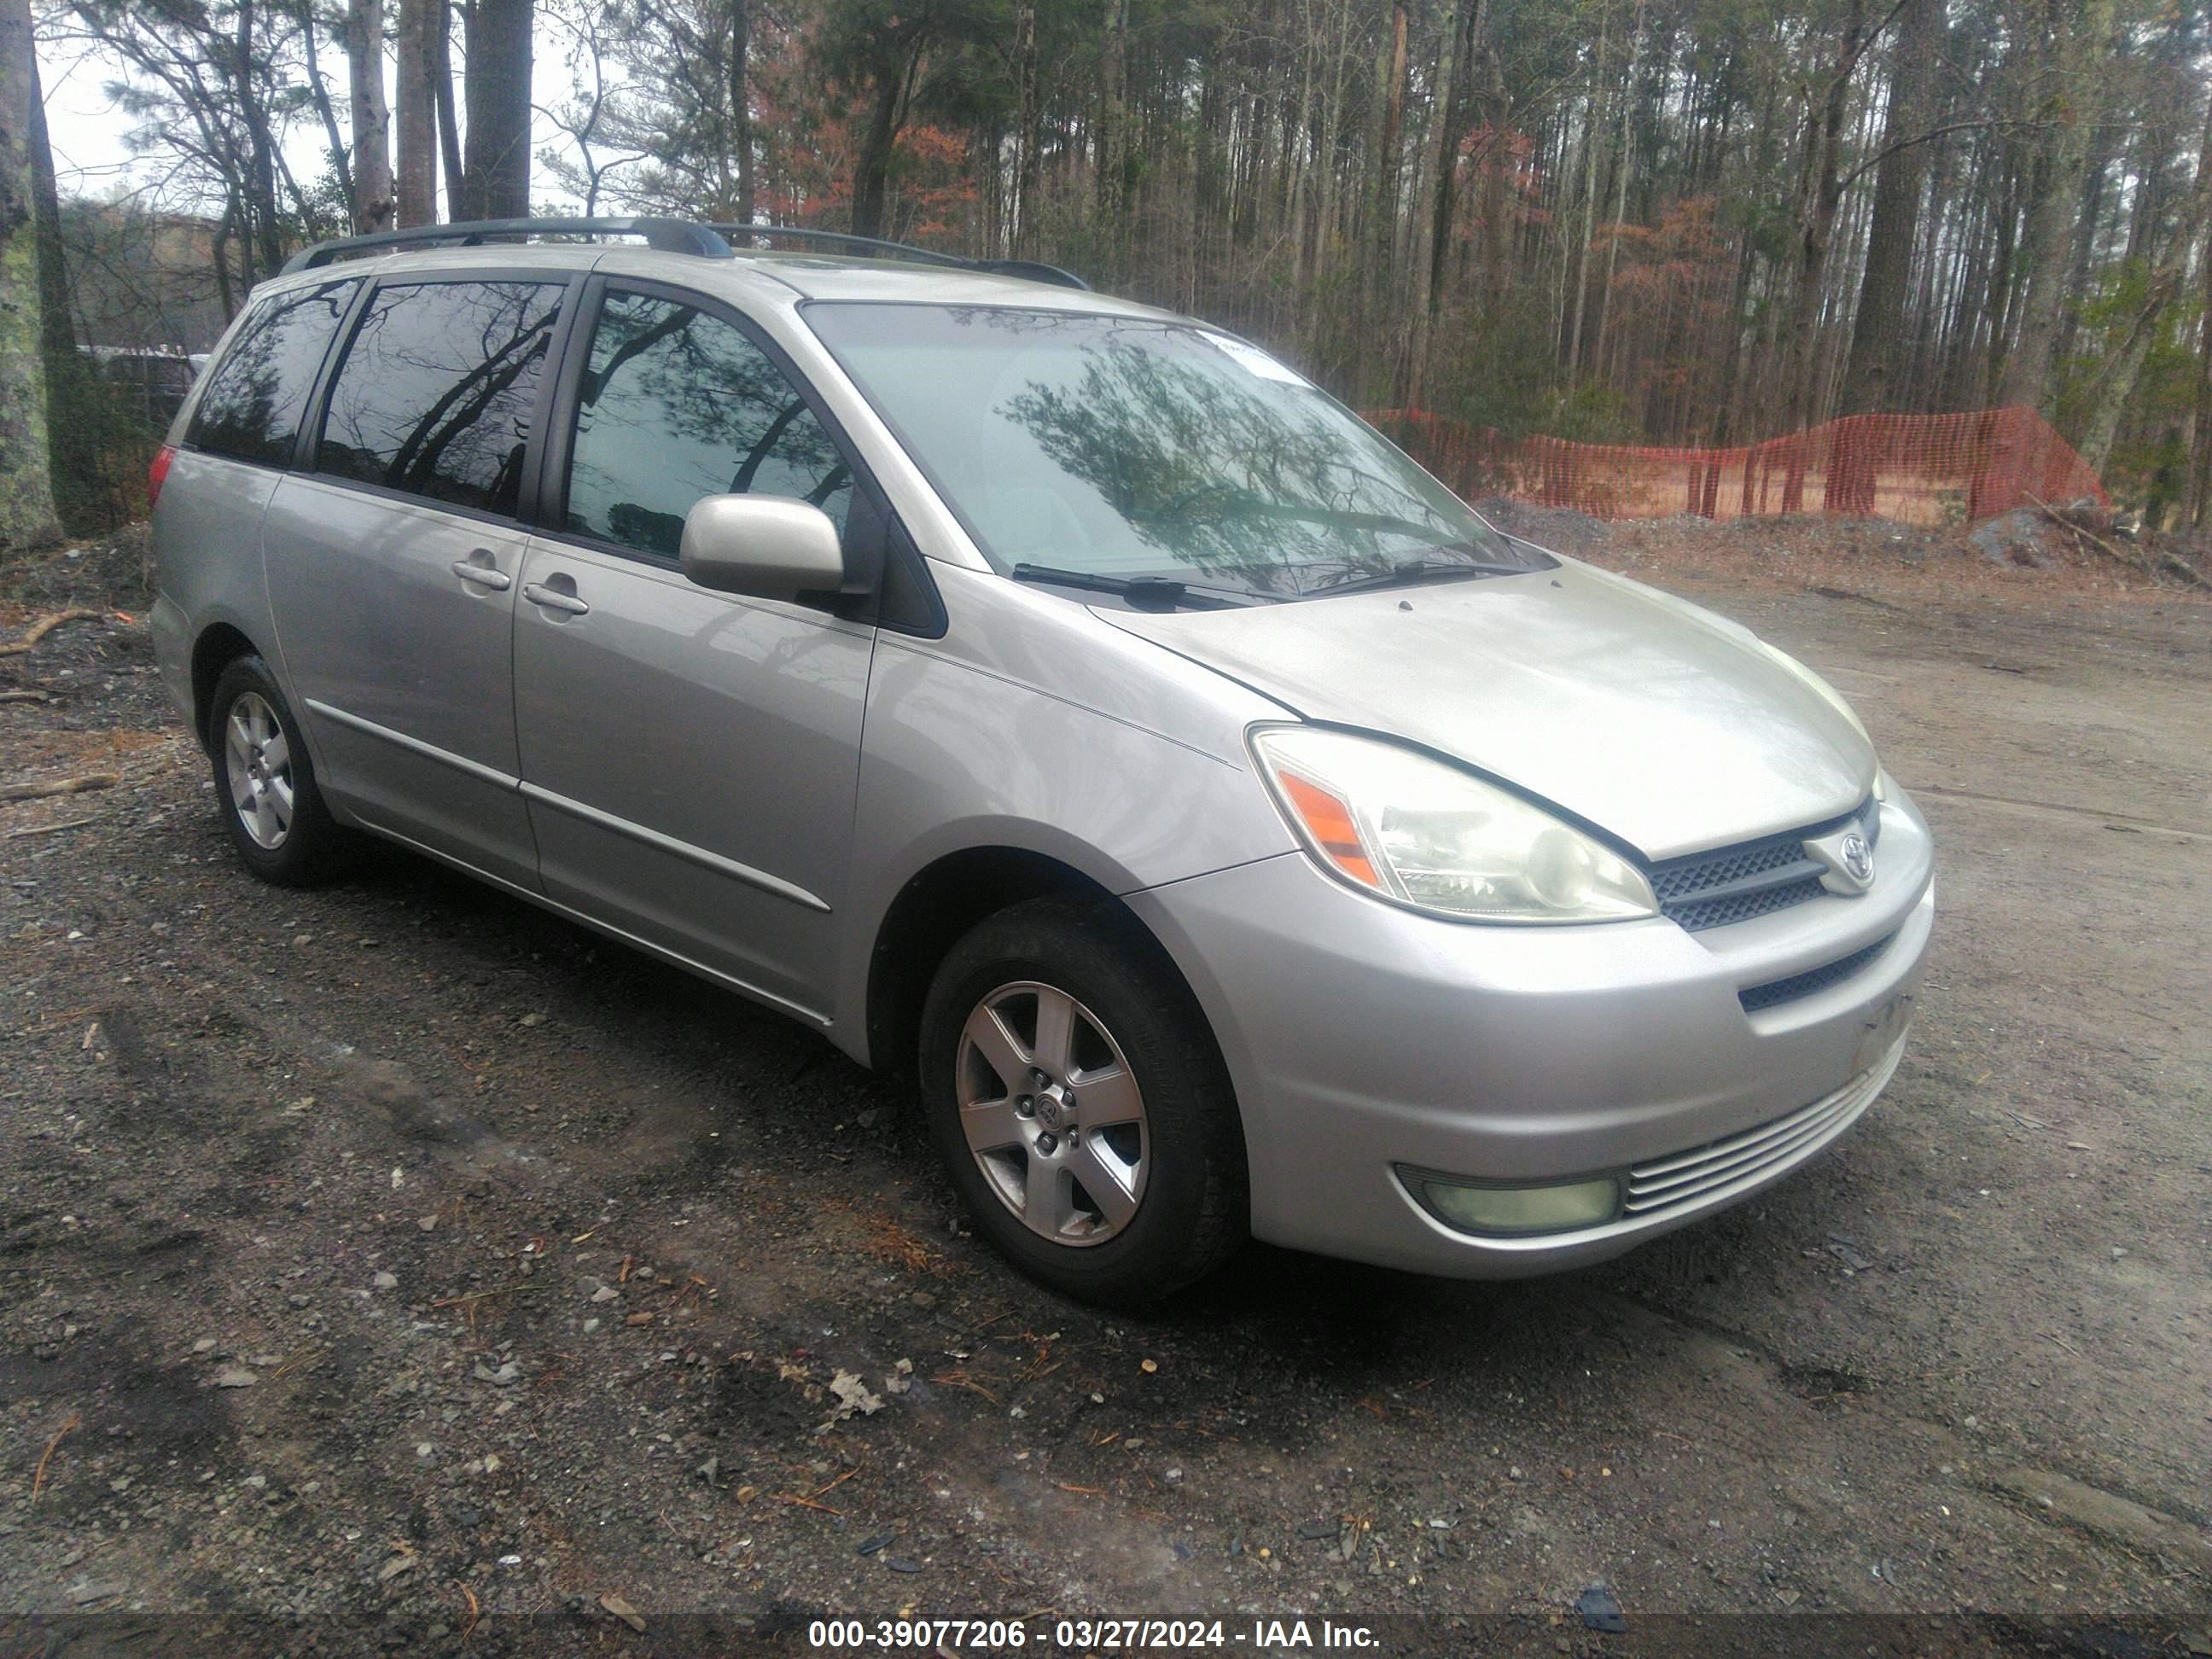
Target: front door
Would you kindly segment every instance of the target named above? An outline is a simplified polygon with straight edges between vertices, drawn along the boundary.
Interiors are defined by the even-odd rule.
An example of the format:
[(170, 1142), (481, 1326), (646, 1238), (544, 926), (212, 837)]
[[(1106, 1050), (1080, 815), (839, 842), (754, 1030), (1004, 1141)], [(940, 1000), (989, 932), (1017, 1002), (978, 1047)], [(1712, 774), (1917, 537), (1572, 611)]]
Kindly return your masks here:
[(565, 294), (561, 284), (468, 280), (383, 285), (372, 297), (331, 386), (313, 475), (287, 477), (261, 521), (267, 580), (285, 667), (314, 740), (322, 786), (363, 822), (518, 885), (537, 889), (536, 853), (519, 787), (512, 683), (512, 635), (526, 535), (517, 517), (524, 461), (544, 392), (544, 363)]
[(684, 515), (704, 495), (751, 491), (811, 500), (846, 529), (857, 485), (847, 456), (808, 398), (736, 317), (694, 297), (615, 284), (605, 290), (569, 402), (574, 411), (561, 514), (528, 548), (519, 586), (514, 669), (520, 768), (545, 893), (788, 1008), (826, 1021), (835, 958), (832, 931), (844, 892), (873, 628), (800, 605), (734, 597), (696, 587), (680, 574), (677, 557)]

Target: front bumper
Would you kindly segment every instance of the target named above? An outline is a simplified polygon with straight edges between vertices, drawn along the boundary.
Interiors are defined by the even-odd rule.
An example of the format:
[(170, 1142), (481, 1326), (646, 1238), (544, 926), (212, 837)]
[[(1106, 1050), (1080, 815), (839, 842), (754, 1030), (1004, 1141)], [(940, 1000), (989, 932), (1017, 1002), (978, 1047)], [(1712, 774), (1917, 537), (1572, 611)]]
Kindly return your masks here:
[[(1901, 791), (1885, 806), (1876, 880), (1863, 896), (1823, 898), (1694, 935), (1664, 920), (1553, 928), (1472, 926), (1424, 917), (1365, 897), (1323, 874), (1304, 853), (1285, 854), (1131, 896), (1128, 901), (1177, 960), (1208, 1015), (1237, 1087), (1245, 1133), (1255, 1237), (1323, 1254), (1462, 1277), (1516, 1277), (1601, 1260), (1750, 1195), (1806, 1162), (1847, 1130), (1887, 1084), (1900, 1057), (1934, 915), (1933, 850), (1924, 822)], [(1626, 1214), (1580, 1231), (1509, 1238), (1480, 1238), (1447, 1228), (1416, 1203), (1397, 1171), (1407, 1167), (1492, 1182), (1540, 1182), (1617, 1174), (1630, 1193)], [(1739, 995), (1864, 952), (1850, 974), (1755, 1013)]]

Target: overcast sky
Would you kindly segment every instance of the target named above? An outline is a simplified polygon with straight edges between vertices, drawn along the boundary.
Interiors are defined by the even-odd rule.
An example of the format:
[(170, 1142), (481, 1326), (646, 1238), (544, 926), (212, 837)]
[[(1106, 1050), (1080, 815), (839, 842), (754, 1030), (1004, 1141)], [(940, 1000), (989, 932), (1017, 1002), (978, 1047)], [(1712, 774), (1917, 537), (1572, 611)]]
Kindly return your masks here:
[[(37, 54), (60, 194), (103, 197), (117, 187), (143, 187), (159, 184), (170, 167), (170, 158), (159, 150), (134, 157), (127, 140), (135, 121), (118, 110), (106, 88), (126, 76), (118, 64), (79, 50), (74, 43), (40, 43)], [(536, 46), (535, 93), (539, 102), (561, 102), (566, 94), (569, 76), (558, 36), (549, 34), (542, 20)], [(304, 186), (324, 173), (325, 140), (313, 117), (293, 124), (285, 148), (286, 159)], [(532, 203), (550, 204), (557, 195), (536, 152), (564, 146), (560, 134), (539, 114), (533, 118)], [(343, 55), (334, 42), (324, 55), (325, 76), (335, 74), (334, 93), (343, 104)], [(165, 195), (159, 205), (179, 210), (220, 211), (220, 203), (191, 202), (178, 195)], [(386, 95), (392, 96), (394, 64), (386, 54)], [(460, 42), (455, 40), (457, 73)]]

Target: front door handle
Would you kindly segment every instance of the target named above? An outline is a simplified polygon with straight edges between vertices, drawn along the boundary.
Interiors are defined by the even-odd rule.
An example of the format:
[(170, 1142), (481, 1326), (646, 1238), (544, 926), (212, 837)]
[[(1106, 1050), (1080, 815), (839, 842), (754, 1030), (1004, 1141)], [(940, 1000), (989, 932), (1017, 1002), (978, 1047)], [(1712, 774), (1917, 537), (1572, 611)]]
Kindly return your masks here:
[(524, 597), (535, 605), (569, 615), (580, 616), (588, 614), (592, 606), (572, 592), (567, 592), (535, 582), (526, 584), (523, 589)]
[(468, 559), (453, 562), (451, 567), (453, 573), (465, 581), (494, 591), (506, 591), (511, 585), (512, 578), (495, 567), (491, 561), (494, 556), (488, 549), (475, 549)]

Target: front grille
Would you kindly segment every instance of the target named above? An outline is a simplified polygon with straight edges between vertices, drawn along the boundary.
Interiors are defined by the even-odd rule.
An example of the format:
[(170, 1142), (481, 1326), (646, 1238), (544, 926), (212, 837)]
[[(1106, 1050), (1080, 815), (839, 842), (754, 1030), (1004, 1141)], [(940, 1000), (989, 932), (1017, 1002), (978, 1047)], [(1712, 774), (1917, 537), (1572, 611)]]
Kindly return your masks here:
[(1846, 1129), (1876, 1097), (1893, 1073), (1903, 1052), (1900, 1040), (1880, 1062), (1832, 1094), (1788, 1115), (1748, 1130), (1672, 1156), (1632, 1166), (1624, 1206), (1624, 1218), (1645, 1218), (1717, 1200), (1808, 1157)]
[(1892, 934), (1844, 957), (1795, 975), (1740, 990), (1740, 1001), (1747, 1012), (1755, 1012), (1804, 997), (1844, 981), (1869, 963), (1888, 945), (1895, 936)]
[[(1819, 874), (1800, 875), (1794, 869), (1789, 878), (1778, 884), (1760, 885), (1753, 890), (1662, 905), (1662, 912), (1688, 931), (1698, 931), (1745, 921), (1819, 897), (1824, 891)], [(1797, 864), (1819, 870), (1811, 861), (1800, 860)]]
[(1650, 878), (1662, 913), (1687, 931), (1698, 931), (1747, 920), (1820, 896), (1824, 866), (1804, 854), (1803, 841), (1856, 823), (1871, 846), (1879, 836), (1880, 808), (1870, 798), (1854, 812), (1822, 824), (1660, 862), (1650, 868)]

